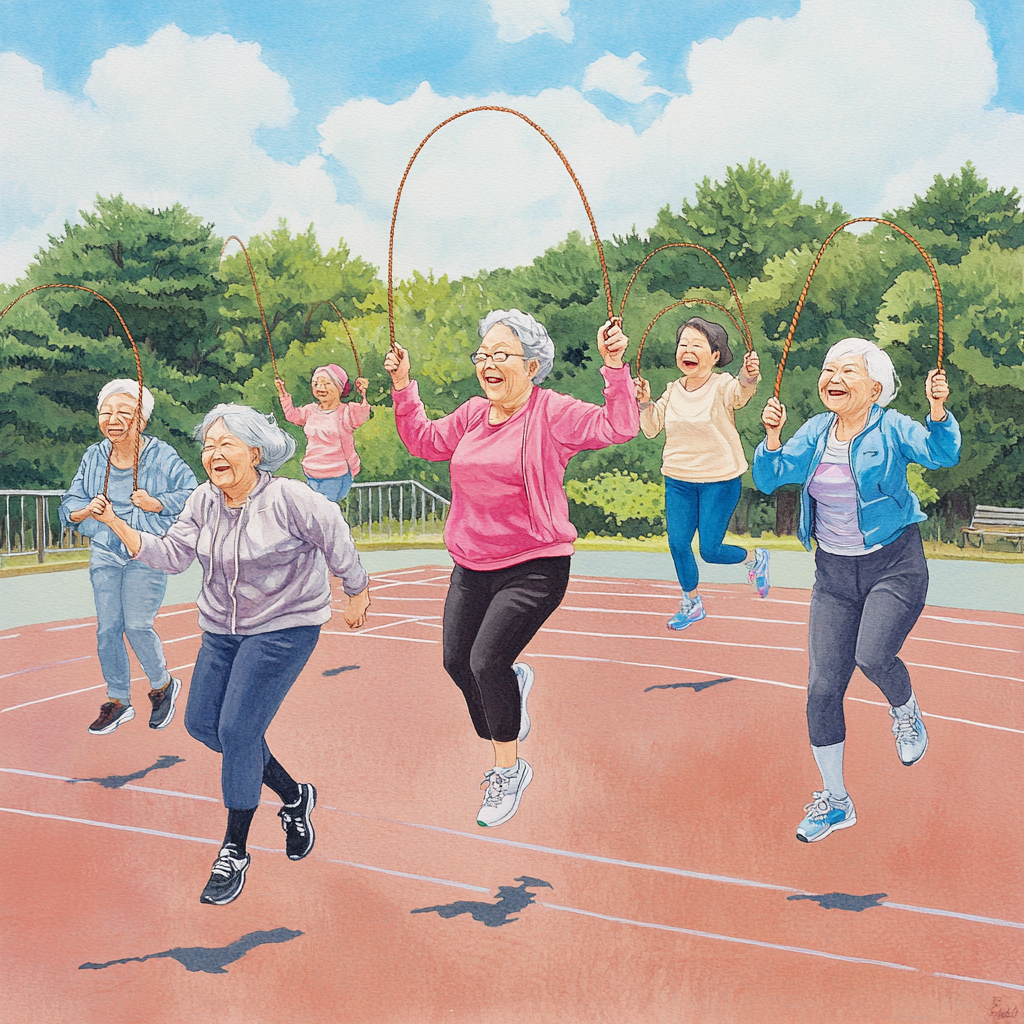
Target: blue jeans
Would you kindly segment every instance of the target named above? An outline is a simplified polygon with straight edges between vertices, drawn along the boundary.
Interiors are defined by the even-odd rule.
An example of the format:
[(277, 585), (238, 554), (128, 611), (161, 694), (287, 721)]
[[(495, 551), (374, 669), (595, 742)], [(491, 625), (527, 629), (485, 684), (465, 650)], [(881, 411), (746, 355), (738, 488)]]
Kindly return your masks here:
[(105, 565), (89, 568), (97, 614), (97, 648), (108, 697), (125, 704), (130, 702), (130, 665), (124, 639), (126, 635), (153, 688), (162, 687), (167, 680), (166, 663), (160, 639), (154, 628), (154, 619), (162, 603), (167, 584), (167, 574), (138, 561), (131, 561), (122, 566)]
[(329, 500), (337, 502), (344, 498), (352, 486), (353, 479), (350, 471), (341, 477), (329, 478), (313, 478), (306, 475), (306, 480), (309, 486), (315, 491), (326, 496)]
[(742, 478), (710, 483), (693, 483), (666, 477), (666, 520), (670, 548), (679, 582), (684, 592), (688, 593), (696, 589), (699, 580), (697, 564), (691, 546), (695, 532), (699, 531), (700, 556), (706, 563), (735, 564), (745, 561), (746, 549), (723, 543), (728, 524), (740, 498)]
[(228, 809), (251, 809), (259, 805), (264, 767), (271, 757), (264, 735), (284, 699), (315, 648), (321, 626), (303, 626), (252, 635), (205, 633), (193, 673), (185, 716), (185, 726), (190, 735), (222, 755), (222, 788), (224, 803)]

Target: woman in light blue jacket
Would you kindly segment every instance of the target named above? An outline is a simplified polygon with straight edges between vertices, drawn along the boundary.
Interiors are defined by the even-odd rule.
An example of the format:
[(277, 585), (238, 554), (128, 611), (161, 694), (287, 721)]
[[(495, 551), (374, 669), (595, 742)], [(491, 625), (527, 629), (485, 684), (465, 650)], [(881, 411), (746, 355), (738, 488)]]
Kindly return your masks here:
[(101, 509), (104, 489), (118, 514), (142, 533), (161, 535), (169, 529), (198, 483), (193, 472), (168, 443), (143, 433), (138, 458), (138, 482), (134, 483), (136, 441), (154, 409), (154, 399), (148, 388), (142, 390), (141, 424), (136, 416), (139, 390), (137, 381), (118, 379), (107, 383), (97, 396), (98, 424), (105, 439), (87, 448), (75, 476), (61, 502), (59, 513), (62, 524), (90, 538), (90, 576), (97, 612), (97, 646), (101, 668), (107, 687), (107, 699), (88, 732), (105, 736), (136, 716), (130, 700), (130, 668), (125, 642), (126, 636), (150, 681), (151, 727), (159, 730), (170, 724), (181, 682), (168, 674), (162, 645), (152, 623), (166, 593), (167, 573), (133, 560), (111, 529), (94, 518)]
[(889, 356), (869, 340), (850, 338), (835, 344), (827, 353), (817, 387), (828, 412), (813, 416), (783, 445), (780, 437), (787, 413), (777, 398), (770, 399), (761, 417), (768, 435), (755, 451), (752, 477), (760, 490), (769, 494), (785, 483), (803, 484), (799, 538), (809, 550), (812, 535), (817, 543), (809, 628), (809, 675), (807, 715), (812, 751), (823, 781), (822, 791), (815, 792), (797, 829), (797, 839), (810, 843), (856, 823), (856, 812), (843, 780), (843, 754), (846, 735), (843, 700), (855, 666), (879, 687), (889, 702), (898, 756), (904, 765), (915, 764), (926, 751), (928, 738), (906, 666), (897, 655), (924, 607), (929, 579), (918, 524), (926, 518), (906, 479), (911, 461), (930, 469), (957, 465), (962, 438), (955, 418), (943, 406), (950, 392), (943, 371), (931, 370), (924, 387), (931, 411), (924, 424), (886, 408), (900, 385)]

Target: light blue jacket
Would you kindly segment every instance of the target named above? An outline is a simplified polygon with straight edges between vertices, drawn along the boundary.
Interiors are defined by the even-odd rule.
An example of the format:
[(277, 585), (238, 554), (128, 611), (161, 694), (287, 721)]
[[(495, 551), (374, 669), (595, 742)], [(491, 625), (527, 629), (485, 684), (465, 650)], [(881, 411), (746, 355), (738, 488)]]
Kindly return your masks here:
[[(158, 513), (144, 511), (131, 503), (133, 471), (111, 468), (108, 495), (118, 516), (140, 532), (161, 535), (166, 533), (184, 507), (187, 499), (198, 483), (193, 472), (171, 445), (153, 436), (144, 435), (138, 466), (138, 486), (163, 503), (163, 510)], [(91, 565), (126, 565), (130, 559), (126, 548), (109, 527), (90, 517), (77, 524), (70, 521), (69, 514), (82, 508), (103, 491), (111, 443), (106, 438), (86, 449), (77, 472), (61, 502), (59, 513), (62, 524), (91, 538)]]
[[(929, 415), (923, 424), (903, 414), (873, 404), (865, 429), (850, 444), (850, 465), (857, 492), (858, 520), (866, 547), (890, 544), (907, 526), (927, 519), (907, 481), (907, 466), (913, 461), (929, 469), (955, 466), (959, 460), (962, 436), (957, 421), (948, 409), (945, 420), (935, 423)], [(805, 548), (810, 549), (813, 503), (807, 488), (824, 454), (828, 435), (837, 418), (833, 412), (814, 415), (780, 448), (770, 452), (763, 440), (755, 451), (752, 472), (755, 485), (767, 495), (786, 483), (802, 484), (801, 514), (798, 535)]]

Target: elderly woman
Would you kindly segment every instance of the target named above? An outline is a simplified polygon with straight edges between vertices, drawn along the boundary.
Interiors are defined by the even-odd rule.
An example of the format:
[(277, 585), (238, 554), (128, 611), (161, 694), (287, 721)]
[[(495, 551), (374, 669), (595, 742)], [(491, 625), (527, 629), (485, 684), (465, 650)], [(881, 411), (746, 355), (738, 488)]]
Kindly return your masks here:
[(546, 329), (531, 316), (515, 309), (493, 311), (479, 323), (480, 347), (471, 357), (483, 395), (466, 402), (453, 413), (433, 421), (427, 419), (406, 351), (389, 352), (384, 365), (391, 375), (397, 431), (411, 454), (433, 461), (450, 460), (452, 499), (445, 531), (446, 544), (455, 563), (444, 611), (444, 667), (464, 695), (476, 733), (493, 744), (494, 766), (484, 777), (486, 793), (477, 819), (480, 826), (497, 826), (512, 818), (533, 775), (530, 764), (518, 757), (518, 746), (531, 728), (525, 702), (534, 677), (531, 667), (514, 661), (559, 604), (567, 586), (576, 531), (570, 523), (563, 483), (566, 464), (576, 452), (625, 442), (638, 434), (638, 413), (629, 369), (622, 359), (628, 340), (617, 325), (606, 323), (596, 335), (603, 364), (605, 406), (597, 406), (538, 386), (552, 370), (555, 349)]
[(354, 383), (362, 401), (342, 404), (342, 399), (350, 393), (352, 386), (344, 369), (334, 363), (315, 368), (311, 381), (311, 390), (316, 402), (295, 408), (283, 380), (275, 377), (275, 383), (286, 419), (290, 422), (302, 426), (307, 439), (307, 451), (301, 463), (309, 486), (333, 501), (339, 501), (346, 496), (360, 468), (353, 437), (354, 431), (370, 418), (370, 406), (366, 399), (367, 379), (360, 376)]
[(188, 733), (222, 755), (222, 786), (228, 821), (224, 842), (200, 901), (225, 905), (241, 893), (250, 859), (246, 846), (250, 823), (260, 801), (261, 787), (266, 784), (284, 802), (280, 812), (288, 857), (298, 861), (311, 851), (315, 833), (309, 816), (316, 802), (316, 787), (295, 781), (269, 751), (264, 735), (274, 716), (314, 649), (322, 625), (331, 619), (329, 571), (341, 578), (349, 601), (343, 615), (351, 629), (362, 625), (369, 603), (367, 580), (339, 506), (299, 482), (272, 475), (295, 452), (295, 442), (272, 419), (246, 406), (223, 404), (208, 413), (196, 433), (202, 444), (202, 461), (210, 481), (194, 490), (180, 516), (163, 538), (141, 533), (118, 517), (108, 502), (97, 517), (115, 532), (135, 558), (162, 571), (180, 573), (198, 556), (204, 574), (198, 605), (203, 639), (193, 672), (185, 719)]
[(666, 522), (670, 549), (683, 595), (679, 611), (668, 620), (668, 629), (681, 630), (707, 617), (697, 588), (699, 580), (697, 564), (692, 551), (692, 541), (699, 527), (700, 553), (705, 562), (723, 564), (747, 563), (749, 581), (763, 598), (769, 591), (769, 554), (765, 548), (746, 549), (722, 542), (741, 495), (741, 477), (748, 467), (734, 420), (735, 410), (744, 407), (754, 395), (760, 377), (758, 354), (746, 352), (740, 376), (714, 372), (733, 361), (726, 330), (720, 325), (694, 316), (677, 330), (676, 364), (684, 376), (670, 383), (661, 398), (652, 404), (650, 383), (641, 377), (636, 378), (641, 428), (649, 439), (666, 430), (662, 472), (665, 479)]
[[(90, 538), (90, 576), (97, 612), (97, 648), (108, 697), (88, 731), (95, 735), (107, 735), (136, 716), (130, 700), (130, 667), (125, 641), (126, 636), (150, 681), (150, 728), (163, 729), (171, 723), (181, 682), (168, 673), (161, 641), (154, 628), (154, 619), (166, 593), (167, 573), (130, 559), (124, 544), (95, 516), (102, 509), (104, 488), (117, 514), (142, 533), (160, 535), (167, 531), (197, 484), (195, 474), (168, 443), (143, 433), (154, 408), (154, 398), (148, 388), (142, 389), (142, 410), (138, 410), (139, 385), (135, 380), (115, 379), (101, 388), (97, 403), (99, 429), (105, 439), (88, 448), (58, 510), (62, 524)], [(137, 488), (133, 484), (137, 441), (139, 445)]]
[(925, 754), (928, 738), (907, 669), (897, 655), (924, 607), (929, 581), (918, 523), (926, 519), (906, 477), (911, 461), (930, 469), (957, 465), (961, 442), (959, 425), (944, 405), (950, 391), (943, 371), (931, 370), (924, 386), (931, 413), (923, 424), (887, 408), (900, 385), (889, 356), (870, 341), (850, 337), (828, 350), (818, 384), (819, 395), (828, 412), (813, 416), (783, 445), (780, 437), (787, 413), (777, 399), (770, 399), (761, 417), (768, 435), (755, 452), (753, 474), (756, 485), (767, 494), (786, 482), (803, 484), (799, 538), (809, 550), (811, 535), (817, 540), (815, 581), (810, 606), (807, 717), (812, 751), (822, 779), (822, 791), (815, 792), (796, 831), (799, 841), (814, 842), (856, 823), (856, 813), (842, 776), (846, 731), (843, 700), (855, 666), (886, 696), (899, 760), (911, 766)]

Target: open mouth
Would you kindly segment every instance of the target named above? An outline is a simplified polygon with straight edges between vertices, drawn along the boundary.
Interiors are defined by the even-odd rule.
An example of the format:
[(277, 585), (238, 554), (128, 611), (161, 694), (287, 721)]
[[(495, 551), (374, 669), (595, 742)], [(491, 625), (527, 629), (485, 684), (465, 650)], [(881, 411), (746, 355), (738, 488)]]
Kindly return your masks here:
[(838, 388), (828, 388), (825, 393), (830, 397), (836, 398), (840, 398), (847, 394), (846, 390)]
[(487, 374), (484, 377), (485, 382), (493, 386), (498, 386), (502, 384), (504, 379), (500, 376)]
[(681, 360), (681, 364), (684, 369), (695, 369), (698, 365), (698, 360), (694, 357), (683, 357)]

